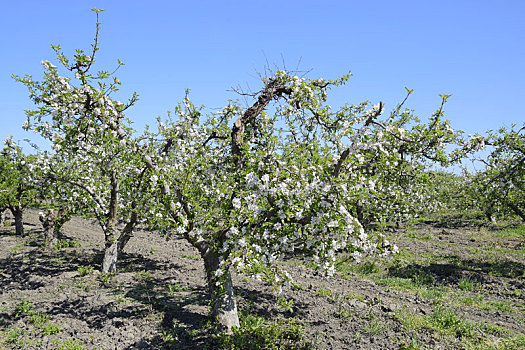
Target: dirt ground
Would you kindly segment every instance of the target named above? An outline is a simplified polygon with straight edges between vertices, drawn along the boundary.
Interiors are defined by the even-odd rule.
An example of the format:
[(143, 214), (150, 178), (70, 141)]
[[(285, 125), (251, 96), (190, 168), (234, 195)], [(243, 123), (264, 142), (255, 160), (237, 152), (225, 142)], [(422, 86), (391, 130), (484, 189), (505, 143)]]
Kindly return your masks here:
[[(341, 262), (336, 278), (328, 278), (294, 260), (283, 263), (295, 280), (293, 287), (284, 289), (284, 296), (293, 300), (293, 312), (276, 307), (276, 296), (270, 287), (234, 275), (234, 283), (240, 310), (269, 320), (294, 319), (304, 326), (306, 339), (312, 348), (327, 349), (450, 349), (472, 348), (518, 349), (525, 345), (525, 248), (522, 237), (498, 237), (487, 230), (473, 227), (437, 227), (430, 224), (420, 225), (406, 232), (398, 244), (402, 250), (400, 256), (388, 262), (369, 261), (357, 266)], [(167, 241), (154, 232), (140, 231), (131, 239), (119, 264), (119, 273), (113, 277), (99, 274), (104, 235), (95, 223), (75, 217), (62, 228), (67, 241), (73, 246), (50, 250), (42, 248), (42, 230), (35, 210), (28, 210), (23, 220), (28, 237), (16, 237), (12, 226), (0, 227), (0, 349), (213, 349), (218, 347), (207, 323), (208, 301), (206, 294), (203, 264), (196, 251), (183, 240), (175, 239)]]

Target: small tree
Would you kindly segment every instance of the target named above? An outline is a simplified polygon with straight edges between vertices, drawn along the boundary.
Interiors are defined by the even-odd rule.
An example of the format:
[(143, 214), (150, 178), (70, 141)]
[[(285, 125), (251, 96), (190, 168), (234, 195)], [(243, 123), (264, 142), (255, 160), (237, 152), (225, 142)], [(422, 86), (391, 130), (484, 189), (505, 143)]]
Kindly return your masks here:
[(1, 151), (0, 158), (0, 207), (5, 208), (10, 210), (15, 220), (15, 225), (16, 235), (24, 236), (23, 215), (24, 210), (37, 202), (37, 186), (38, 170), (35, 166), (36, 156), (32, 155), (24, 155), (21, 147), (13, 142), (10, 136), (3, 143), (7, 146)]
[[(398, 108), (384, 121), (379, 120), (384, 105), (369, 106), (368, 102), (357, 105), (345, 105), (335, 112), (326, 103), (328, 89), (346, 82), (350, 75), (334, 80), (309, 80), (279, 71), (274, 76), (263, 80), (264, 86), (254, 97), (254, 104), (245, 110), (234, 101), (217, 113), (205, 115), (186, 98), (175, 111), (175, 117), (158, 123), (158, 132), (150, 134), (151, 142), (145, 148), (145, 159), (154, 176), (158, 191), (157, 214), (154, 218), (156, 227), (168, 233), (173, 231), (187, 239), (199, 252), (204, 262), (209, 292), (212, 300), (212, 314), (226, 330), (239, 325), (231, 277), (231, 268), (279, 287), (290, 280), (289, 275), (274, 262), (289, 254), (301, 255), (328, 274), (334, 274), (335, 253), (345, 247), (357, 261), (366, 254), (386, 255), (398, 249), (380, 233), (366, 232), (359, 220), (361, 203), (366, 203), (367, 211), (377, 219), (391, 214), (387, 209), (397, 199), (408, 203), (412, 198), (402, 198), (415, 191), (404, 191), (425, 166), (421, 159), (451, 162), (444, 150), (445, 144), (456, 139), (457, 135), (442, 118), (442, 110), (433, 116), (428, 126), (420, 124)], [(410, 131), (403, 129), (410, 122), (415, 123)], [(272, 101), (279, 103), (271, 108)]]
[[(117, 92), (120, 82), (112, 72), (102, 71), (92, 74), (91, 69), (95, 61), (95, 55), (98, 50), (98, 37), (100, 26), (97, 18), (101, 10), (93, 9), (97, 16), (96, 33), (91, 55), (87, 55), (83, 50), (77, 50), (72, 63), (62, 52), (59, 46), (52, 46), (61, 65), (75, 77), (61, 77), (56, 66), (47, 61), (41, 61), (45, 71), (43, 82), (34, 81), (31, 76), (13, 77), (28, 88), (31, 99), (40, 107), (26, 112), (28, 118), (24, 125), (24, 129), (35, 131), (51, 142), (54, 153), (49, 162), (48, 176), (59, 185), (59, 190), (53, 192), (59, 201), (71, 203), (75, 207), (74, 212), (95, 216), (105, 235), (105, 247), (102, 272), (115, 272), (119, 255), (132, 235), (135, 227), (144, 213), (142, 196), (145, 192), (141, 189), (147, 185), (146, 170), (136, 150), (130, 121), (124, 117), (124, 112), (138, 100), (135, 93), (126, 104), (113, 99), (110, 95)], [(118, 222), (125, 222), (118, 228)], [(118, 60), (118, 68), (123, 64)]]
[(511, 129), (501, 128), (496, 132), (489, 131), (488, 136), (484, 138), (476, 137), (477, 142), (483, 145), (488, 145), (491, 149), (490, 153), (487, 158), (481, 160), (484, 164), (486, 168), (470, 177), (473, 179), (472, 183), (475, 188), (475, 200), (479, 200), (488, 217), (492, 217), (496, 211), (509, 211), (520, 218), (525, 222), (525, 123), (521, 128), (517, 128), (514, 124)]

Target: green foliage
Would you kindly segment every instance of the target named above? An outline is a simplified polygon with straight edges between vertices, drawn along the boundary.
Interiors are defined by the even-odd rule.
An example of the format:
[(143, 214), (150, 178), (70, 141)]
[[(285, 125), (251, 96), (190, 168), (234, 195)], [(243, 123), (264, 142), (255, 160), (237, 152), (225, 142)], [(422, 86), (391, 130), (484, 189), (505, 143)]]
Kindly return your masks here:
[(91, 275), (94, 271), (94, 267), (90, 265), (86, 266), (78, 266), (77, 271), (80, 277), (82, 277), (87, 275)]
[(15, 318), (17, 318), (21, 316), (28, 315), (32, 313), (34, 309), (34, 305), (28, 300), (27, 299), (23, 299), (15, 308), (14, 313)]
[(152, 277), (149, 271), (142, 270), (137, 272), (136, 272), (133, 274), (135, 279), (136, 280), (141, 283), (147, 283), (151, 281)]
[(316, 294), (321, 297), (332, 296), (333, 292), (329, 289), (325, 288), (321, 288), (317, 290)]
[(26, 332), (25, 330), (18, 327), (10, 327), (12, 328), (8, 328), (5, 337), (6, 342), (11, 343), (16, 343), (23, 337)]
[(110, 272), (104, 273), (103, 271), (98, 278), (102, 285), (106, 286), (106, 287), (111, 285), (113, 282), (115, 274)]
[(458, 282), (458, 287), (462, 290), (467, 291), (471, 291), (475, 288), (477, 284), (476, 281), (469, 279), (471, 278), (466, 277), (462, 277)]
[(222, 349), (238, 350), (275, 349), (314, 349), (313, 345), (307, 340), (306, 333), (303, 325), (294, 319), (271, 321), (267, 321), (261, 317), (250, 315), (242, 314), (240, 318), (241, 328), (235, 328), (232, 335), (220, 335), (218, 339)]
[(53, 246), (54, 249), (59, 250), (66, 248), (70, 248), (79, 247), (81, 246), (81, 244), (78, 240), (62, 239), (58, 239), (57, 243)]
[(54, 343), (57, 348), (57, 350), (86, 350), (86, 348), (84, 345), (84, 343), (78, 340), (74, 339), (69, 339), (63, 341), (57, 340), (53, 340), (52, 343)]
[(58, 334), (61, 330), (61, 328), (59, 325), (52, 323), (47, 323), (43, 325), (42, 324), (41, 331), (43, 336)]

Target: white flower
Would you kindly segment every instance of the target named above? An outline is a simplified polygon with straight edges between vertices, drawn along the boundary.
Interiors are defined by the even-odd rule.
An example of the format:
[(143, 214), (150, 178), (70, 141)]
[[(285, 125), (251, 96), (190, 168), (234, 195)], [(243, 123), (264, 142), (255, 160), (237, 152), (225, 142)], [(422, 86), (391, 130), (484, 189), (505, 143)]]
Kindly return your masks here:
[(333, 220), (327, 223), (327, 227), (337, 227), (339, 223), (338, 222), (337, 220)]
[(235, 198), (232, 200), (232, 204), (235, 209), (240, 209), (241, 205), (241, 201), (240, 198)]

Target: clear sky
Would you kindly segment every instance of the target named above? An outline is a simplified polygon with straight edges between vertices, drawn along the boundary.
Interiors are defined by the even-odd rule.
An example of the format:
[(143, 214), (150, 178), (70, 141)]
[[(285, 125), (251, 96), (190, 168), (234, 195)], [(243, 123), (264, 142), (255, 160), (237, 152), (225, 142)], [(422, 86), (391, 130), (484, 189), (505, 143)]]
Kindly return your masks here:
[(334, 93), (334, 105), (348, 101), (354, 103), (367, 99), (375, 103), (382, 100), (389, 110), (404, 98), (404, 86), (415, 90), (407, 106), (416, 110), (416, 114), (425, 119), (440, 105), (439, 93), (453, 94), (445, 109), (453, 127), (472, 134), (525, 121), (522, 105), (525, 101), (525, 0), (365, 1), (361, 0), (287, 1), (155, 1), (78, 1), (40, 0), (3, 1), (0, 25), (2, 46), (0, 70), (0, 140), (12, 134), (15, 140), (37, 137), (20, 129), (25, 118), (24, 110), (32, 107), (25, 87), (11, 79), (11, 74), (29, 74), (39, 80), (42, 76), (41, 59), (55, 60), (49, 44), (61, 44), (66, 54), (72, 55), (75, 48), (89, 49), (95, 29), (95, 14), (89, 10), (94, 7), (106, 9), (101, 15), (100, 49), (96, 68), (110, 70), (115, 67), (117, 58), (127, 64), (117, 73), (123, 85), (118, 99), (125, 100), (134, 90), (140, 94), (140, 101), (127, 113), (140, 131), (145, 124), (153, 124), (156, 116), (165, 116), (183, 97), (185, 88), (190, 88), (193, 102), (213, 109), (225, 106), (228, 99), (239, 97), (229, 89), (238, 86), (254, 92), (261, 87), (257, 76), (266, 66), (310, 71), (309, 77), (334, 78), (351, 70), (354, 75), (348, 85)]

